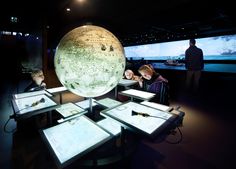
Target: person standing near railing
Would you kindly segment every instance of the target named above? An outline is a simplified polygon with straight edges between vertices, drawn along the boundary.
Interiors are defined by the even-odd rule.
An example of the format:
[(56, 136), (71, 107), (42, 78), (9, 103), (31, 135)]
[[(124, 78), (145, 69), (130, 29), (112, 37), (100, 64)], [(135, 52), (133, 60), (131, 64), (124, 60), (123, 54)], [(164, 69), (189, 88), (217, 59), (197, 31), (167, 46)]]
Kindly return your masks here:
[(201, 73), (204, 68), (203, 53), (202, 49), (198, 48), (195, 44), (196, 44), (196, 40), (194, 39), (190, 39), (189, 42), (189, 47), (185, 52), (185, 67), (187, 71), (186, 76), (186, 86), (187, 90), (191, 90), (191, 86), (193, 86), (193, 91), (196, 93), (199, 87), (199, 82), (201, 77)]

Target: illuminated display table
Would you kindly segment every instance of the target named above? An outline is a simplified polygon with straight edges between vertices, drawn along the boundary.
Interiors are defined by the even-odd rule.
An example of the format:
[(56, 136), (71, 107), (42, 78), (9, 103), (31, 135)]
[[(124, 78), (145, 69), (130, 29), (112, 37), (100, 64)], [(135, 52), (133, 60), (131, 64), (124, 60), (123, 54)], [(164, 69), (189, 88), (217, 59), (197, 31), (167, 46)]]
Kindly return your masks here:
[(118, 86), (128, 87), (131, 86), (135, 85), (139, 82), (138, 81), (125, 79), (121, 79), (118, 84), (115, 88), (115, 98), (117, 98), (118, 90)]
[(34, 95), (33, 91), (31, 96), (28, 95), (31, 93), (24, 93), (29, 97), (18, 97), (18, 99), (12, 99), (12, 103), (14, 114), (15, 119), (18, 120), (28, 118), (35, 115), (47, 112), (48, 113), (49, 123), (51, 123), (51, 110), (53, 110), (57, 108), (58, 106), (58, 104), (51, 98), (44, 94)]
[(133, 97), (134, 98), (142, 100), (148, 100), (152, 99), (155, 95), (154, 93), (147, 92), (134, 89), (128, 89), (130, 90), (126, 90), (119, 93), (122, 95), (127, 96), (131, 98), (131, 101), (133, 101)]
[[(139, 140), (139, 134), (153, 138), (162, 131), (178, 117), (178, 114), (174, 114), (170, 112), (160, 110), (153, 108), (154, 104), (148, 105), (149, 106), (129, 101), (131, 102), (123, 103), (101, 111), (100, 114), (106, 118), (102, 119), (96, 123), (84, 115), (63, 122), (57, 125), (40, 131), (42, 137), (54, 158), (58, 167), (63, 168), (69, 165), (78, 167), (81, 166), (85, 166), (96, 167), (96, 166), (112, 164), (130, 156), (136, 150)], [(76, 105), (72, 103), (68, 103), (56, 110), (60, 112), (65, 116), (70, 116), (69, 110), (77, 109)], [(150, 115), (149, 117), (144, 117), (140, 115), (134, 115), (133, 111)], [(172, 110), (167, 105), (166, 107), (160, 107), (165, 109)], [(82, 108), (78, 108), (79, 113), (84, 112)]]
[(55, 159), (57, 164), (60, 168), (68, 165), (77, 159), (96, 148), (104, 143), (110, 139), (111, 139), (111, 134), (110, 134), (101, 128), (94, 122), (85, 116), (81, 116), (69, 121), (65, 122), (55, 126), (42, 130), (41, 133), (44, 139)]
[[(139, 133), (150, 137), (154, 137), (160, 132), (173, 122), (177, 117), (178, 119), (178, 114), (174, 114), (170, 112), (164, 111), (159, 110), (148, 106), (133, 102), (128, 102), (118, 106), (108, 109), (101, 111), (101, 115), (106, 117), (115, 120), (121, 124), (123, 126), (137, 133)], [(133, 111), (134, 112), (135, 112), (148, 115), (150, 116), (145, 117), (141, 115), (134, 115)]]

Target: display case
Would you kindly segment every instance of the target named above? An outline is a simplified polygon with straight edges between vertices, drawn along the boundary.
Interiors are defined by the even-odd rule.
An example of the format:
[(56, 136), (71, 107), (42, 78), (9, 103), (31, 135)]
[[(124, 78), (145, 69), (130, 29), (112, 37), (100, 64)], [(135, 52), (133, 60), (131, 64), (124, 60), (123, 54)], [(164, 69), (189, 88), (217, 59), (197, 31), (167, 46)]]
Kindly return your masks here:
[(37, 95), (33, 95), (26, 97), (21, 97), (17, 99), (12, 99), (12, 103), (14, 114), (16, 120), (23, 118), (27, 118), (35, 115), (56, 109), (59, 105), (50, 97), (44, 94), (41, 94)]
[(164, 111), (157, 109), (144, 105), (130, 101), (130, 102), (125, 103), (112, 108), (101, 111), (101, 115), (102, 115), (108, 118), (112, 118), (112, 119), (117, 121), (124, 126), (133, 131), (147, 136), (154, 137), (160, 132), (173, 122), (178, 115), (172, 113), (167, 111)]
[(69, 121), (60, 124), (40, 131), (43, 138), (49, 148), (55, 159), (58, 166), (62, 168), (68, 165), (79, 158), (111, 139), (111, 134), (104, 130), (100, 127), (94, 122), (85, 116), (81, 116)]

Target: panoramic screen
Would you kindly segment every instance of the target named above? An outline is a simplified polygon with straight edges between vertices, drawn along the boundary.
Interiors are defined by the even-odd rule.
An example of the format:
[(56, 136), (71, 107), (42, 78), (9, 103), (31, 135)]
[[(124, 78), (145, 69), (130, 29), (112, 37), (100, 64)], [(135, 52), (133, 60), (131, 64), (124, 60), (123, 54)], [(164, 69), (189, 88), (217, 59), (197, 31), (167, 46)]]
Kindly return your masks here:
[[(189, 46), (189, 40), (179, 40), (181, 41), (176, 41), (160, 43), (150, 44), (144, 45), (132, 46), (124, 47), (127, 59), (132, 60), (130, 59), (137, 60), (143, 59), (146, 60), (156, 60), (179, 59), (184, 59), (185, 51)], [(201, 38), (196, 39), (196, 46), (202, 49), (203, 51), (204, 56), (204, 60), (236, 60), (236, 35), (227, 35), (223, 36), (217, 36), (213, 37)]]

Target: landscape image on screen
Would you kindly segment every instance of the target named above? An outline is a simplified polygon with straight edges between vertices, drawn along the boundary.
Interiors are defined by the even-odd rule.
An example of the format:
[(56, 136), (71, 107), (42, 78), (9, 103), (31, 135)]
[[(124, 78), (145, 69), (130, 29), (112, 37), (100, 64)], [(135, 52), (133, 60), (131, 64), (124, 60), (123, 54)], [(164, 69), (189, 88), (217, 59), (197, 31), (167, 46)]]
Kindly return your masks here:
[[(142, 59), (147, 60), (156, 60), (179, 59), (184, 59), (185, 51), (189, 46), (189, 40), (179, 40), (181, 41), (176, 41), (160, 43), (141, 45), (124, 47), (125, 53), (128, 60), (138, 60)], [(226, 35), (224, 36), (217, 36), (213, 37), (201, 38), (196, 39), (196, 46), (202, 49), (204, 56), (204, 60), (236, 60), (236, 35)]]

